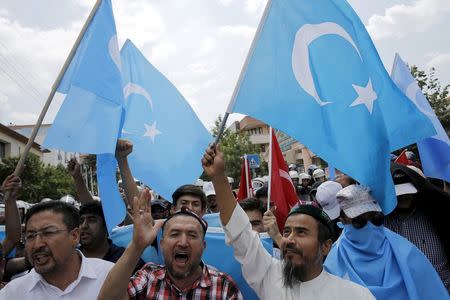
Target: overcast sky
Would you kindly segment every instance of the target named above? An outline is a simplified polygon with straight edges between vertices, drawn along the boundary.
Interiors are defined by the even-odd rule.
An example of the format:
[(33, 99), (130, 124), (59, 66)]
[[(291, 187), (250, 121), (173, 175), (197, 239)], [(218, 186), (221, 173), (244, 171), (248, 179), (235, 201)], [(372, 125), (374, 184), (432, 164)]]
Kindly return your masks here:
[[(154, 65), (174, 83), (189, 102), (205, 125), (210, 128), (217, 116), (225, 111), (255, 31), (267, 0), (112, 0), (120, 46), (128, 37), (137, 45), (147, 58)], [(53, 83), (95, 0), (42, 0), (36, 1), (14, 0), (0, 0), (0, 123), (29, 124), (35, 123)], [(450, 0), (348, 0), (363, 21), (372, 37), (386, 68), (390, 71), (395, 53), (399, 53), (410, 64), (414, 64), (425, 70), (435, 66), (439, 78), (443, 84), (450, 84)], [(45, 120), (51, 123), (59, 108), (63, 97), (56, 97)]]

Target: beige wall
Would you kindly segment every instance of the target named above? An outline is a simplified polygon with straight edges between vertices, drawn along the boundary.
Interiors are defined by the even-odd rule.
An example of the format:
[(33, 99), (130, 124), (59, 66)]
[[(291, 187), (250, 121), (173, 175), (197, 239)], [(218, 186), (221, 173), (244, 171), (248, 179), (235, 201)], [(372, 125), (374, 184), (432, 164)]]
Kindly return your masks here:
[[(15, 156), (19, 156), (23, 151), (25, 147), (25, 144), (21, 142), (2, 132), (0, 132), (0, 142), (6, 144), (5, 147), (5, 155), (6, 157)], [(39, 157), (42, 161), (43, 156), (42, 152), (32, 147), (30, 152), (39, 156)]]

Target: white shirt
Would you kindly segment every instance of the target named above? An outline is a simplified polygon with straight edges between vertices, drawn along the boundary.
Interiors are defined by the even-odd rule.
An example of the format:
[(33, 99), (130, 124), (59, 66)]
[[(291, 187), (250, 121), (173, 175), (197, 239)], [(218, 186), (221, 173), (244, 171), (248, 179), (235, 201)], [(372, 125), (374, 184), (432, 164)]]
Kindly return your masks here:
[(309, 281), (300, 283), (291, 288), (287, 288), (283, 286), (282, 275), (282, 261), (276, 259), (271, 257), (261, 244), (257, 233), (252, 230), (249, 220), (243, 209), (237, 204), (230, 220), (224, 230), (227, 236), (227, 243), (233, 245), (235, 258), (242, 264), (242, 272), (244, 277), (247, 282), (261, 299), (275, 299), (279, 300), (288, 299), (318, 299), (316, 300), (324, 299), (329, 300), (336, 299), (375, 299), (368, 289), (347, 280), (342, 279), (331, 274), (323, 270), (319, 276)]
[(11, 281), (4, 288), (0, 290), (0, 299), (31, 299), (35, 300), (72, 299), (76, 300), (87, 299), (97, 299), (99, 293), (105, 279), (114, 264), (105, 260), (94, 258), (86, 258), (80, 251), (79, 253), (82, 259), (80, 271), (76, 280), (69, 285), (64, 291), (46, 282), (44, 278), (33, 269), (26, 275)]

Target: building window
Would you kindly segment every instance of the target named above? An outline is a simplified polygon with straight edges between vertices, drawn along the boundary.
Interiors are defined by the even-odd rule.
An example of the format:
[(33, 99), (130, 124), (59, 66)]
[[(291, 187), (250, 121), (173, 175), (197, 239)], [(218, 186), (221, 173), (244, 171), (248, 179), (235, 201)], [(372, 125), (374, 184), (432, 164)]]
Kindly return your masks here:
[(6, 144), (2, 142), (0, 142), (0, 159), (1, 159), (5, 158), (6, 154)]

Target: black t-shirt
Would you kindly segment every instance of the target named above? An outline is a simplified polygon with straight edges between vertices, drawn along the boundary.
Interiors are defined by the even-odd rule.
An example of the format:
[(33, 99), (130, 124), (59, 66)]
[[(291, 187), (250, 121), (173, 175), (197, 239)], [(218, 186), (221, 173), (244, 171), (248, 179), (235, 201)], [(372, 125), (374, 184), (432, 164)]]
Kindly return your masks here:
[[(108, 238), (108, 242), (110, 246), (108, 251), (104, 257), (101, 259), (115, 263), (120, 259), (125, 250), (125, 248), (117, 246), (109, 239)], [(139, 259), (139, 260), (134, 271), (135, 272), (142, 268), (145, 264), (145, 262), (141, 259)], [(79, 249), (82, 251), (82, 247), (80, 245)]]

